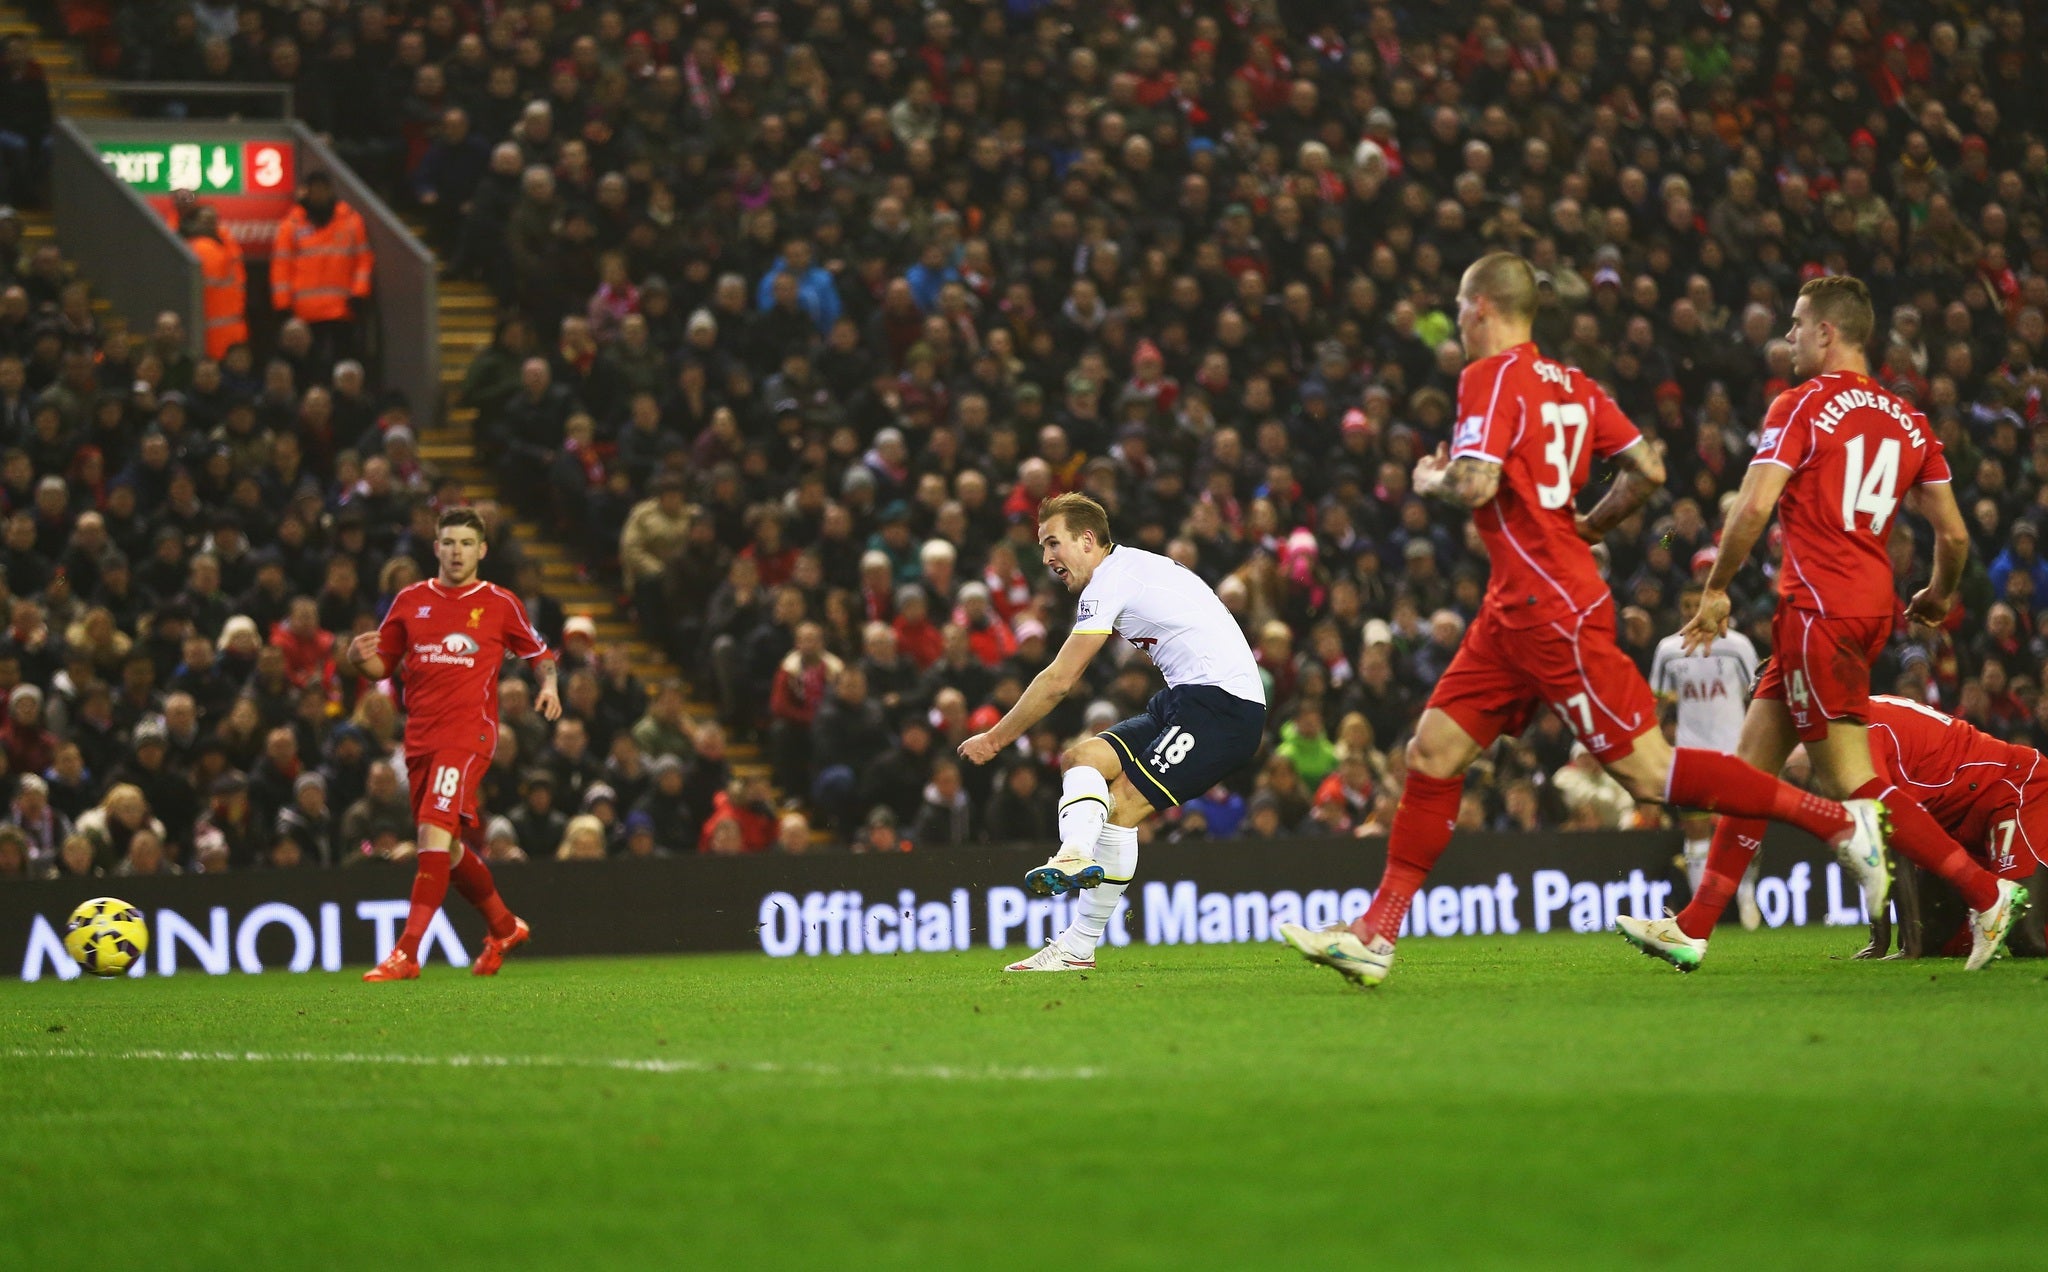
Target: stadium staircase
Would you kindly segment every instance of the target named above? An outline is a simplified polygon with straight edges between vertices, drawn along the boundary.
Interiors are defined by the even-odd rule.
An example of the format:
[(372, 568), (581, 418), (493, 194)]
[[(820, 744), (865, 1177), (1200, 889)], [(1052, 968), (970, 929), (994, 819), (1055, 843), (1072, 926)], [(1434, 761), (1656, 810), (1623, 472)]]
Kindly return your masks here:
[[(475, 411), (449, 406), (473, 357), (490, 343), (496, 319), (494, 298), (479, 284), (444, 280), (439, 285), (441, 401), (416, 405), (421, 457), (430, 467), (459, 479), (468, 491), (496, 495), (492, 474), (477, 458), (471, 432)], [(624, 646), (631, 652), (633, 671), (650, 688), (680, 672), (655, 645), (643, 639), (615, 593), (581, 566), (571, 549), (530, 519), (511, 515), (509, 502), (498, 500), (510, 518), (511, 534), (525, 555), (541, 563), (546, 588), (570, 615), (587, 615), (595, 623), (600, 648)], [(19, 34), (32, 39), (34, 55), (47, 74), (55, 113), (91, 118), (120, 118), (126, 113), (104, 79), (87, 70), (84, 51), (76, 42), (52, 38), (15, 5), (0, 4), (0, 36)], [(21, 210), (24, 251), (56, 240), (53, 216), (46, 210)], [(734, 772), (741, 775), (769, 775), (756, 746), (735, 742), (727, 748)], [(693, 702), (689, 713), (700, 721), (716, 718), (709, 704)], [(95, 298), (94, 307), (103, 317), (111, 315), (106, 301)], [(416, 222), (412, 230), (425, 239)]]
[[(420, 456), (429, 467), (459, 480), (467, 491), (496, 494), (495, 478), (477, 456), (473, 433), (476, 410), (452, 405), (471, 362), (492, 340), (498, 315), (494, 298), (486, 287), (473, 282), (442, 279), (438, 286), (441, 403), (433, 410), (421, 413)], [(625, 613), (618, 594), (580, 564), (572, 549), (556, 540), (537, 521), (513, 514), (509, 502), (499, 499), (499, 506), (511, 522), (512, 536), (526, 556), (541, 563), (546, 590), (572, 615), (588, 615), (596, 625), (600, 648), (623, 645), (632, 652), (634, 672), (650, 687), (680, 673), (660, 650), (641, 636), (634, 621)], [(736, 742), (727, 747), (736, 774), (767, 776), (756, 745)], [(689, 714), (700, 719), (715, 719), (715, 710), (706, 703), (692, 702)], [(413, 221), (413, 232), (424, 240), (424, 227)]]

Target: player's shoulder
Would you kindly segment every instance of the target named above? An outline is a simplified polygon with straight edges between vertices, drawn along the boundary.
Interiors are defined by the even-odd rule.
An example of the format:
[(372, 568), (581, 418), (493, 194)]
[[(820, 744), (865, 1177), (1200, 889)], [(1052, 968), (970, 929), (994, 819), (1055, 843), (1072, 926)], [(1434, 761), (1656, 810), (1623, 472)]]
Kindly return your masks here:
[(402, 588), (393, 596), (392, 612), (398, 612), (400, 607), (409, 603), (416, 604), (424, 600), (430, 600), (433, 596), (429, 580), (419, 580)]
[(1774, 423), (1780, 426), (1792, 420), (1804, 409), (1809, 407), (1823, 395), (1827, 386), (1824, 377), (1816, 377), (1780, 391), (1767, 409), (1765, 427), (1769, 429)]
[(1534, 346), (1525, 344), (1515, 346), (1486, 357), (1468, 361), (1460, 374), (1460, 388), (1480, 387), (1487, 388), (1506, 377), (1510, 378), (1516, 373), (1533, 371), (1535, 353)]

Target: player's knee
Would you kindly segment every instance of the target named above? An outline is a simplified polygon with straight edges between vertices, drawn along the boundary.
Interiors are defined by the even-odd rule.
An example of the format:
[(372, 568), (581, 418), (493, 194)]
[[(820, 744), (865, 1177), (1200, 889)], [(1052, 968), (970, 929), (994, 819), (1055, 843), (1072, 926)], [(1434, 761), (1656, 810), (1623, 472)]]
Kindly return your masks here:
[(1454, 754), (1452, 750), (1419, 733), (1406, 744), (1405, 753), (1408, 770), (1431, 778), (1448, 779), (1457, 775), (1465, 767), (1462, 758)]
[(1151, 804), (1126, 774), (1120, 774), (1110, 783), (1111, 809), (1109, 820), (1114, 825), (1128, 828), (1136, 826), (1147, 818), (1152, 812)]
[(1112, 746), (1097, 736), (1075, 743), (1062, 754), (1062, 771), (1079, 767), (1092, 768), (1112, 783), (1123, 779), (1120, 763)]

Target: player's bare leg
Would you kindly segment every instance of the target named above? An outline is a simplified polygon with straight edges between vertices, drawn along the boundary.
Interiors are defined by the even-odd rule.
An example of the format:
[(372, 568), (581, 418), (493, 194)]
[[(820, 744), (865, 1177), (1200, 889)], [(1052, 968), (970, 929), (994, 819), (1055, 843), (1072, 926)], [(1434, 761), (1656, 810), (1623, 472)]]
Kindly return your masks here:
[(1655, 728), (1636, 738), (1630, 753), (1608, 765), (1609, 770), (1638, 800), (1663, 802), (1723, 813), (1698, 891), (1682, 915), (1667, 917), (1622, 917), (1616, 927), (1636, 947), (1687, 972), (1702, 961), (1713, 922), (1737, 889), (1754, 856), (1766, 820), (1783, 820), (1833, 845), (1845, 861), (1883, 862), (1883, 822), (1880, 805), (1870, 796), (1839, 803), (1802, 791), (1774, 776), (1797, 741), (1783, 704), (1762, 698), (1751, 704), (1736, 757), (1695, 749), (1673, 750)]
[(1354, 984), (1369, 988), (1382, 982), (1390, 972), (1397, 936), (1413, 897), (1449, 841), (1459, 807), (1465, 772), (1484, 748), (1452, 716), (1437, 707), (1424, 710), (1407, 750), (1407, 776), (1389, 835), (1387, 865), (1368, 912), (1348, 927), (1336, 925), (1315, 932), (1295, 924), (1281, 924), (1280, 934), (1308, 960), (1334, 970)]
[[(1134, 874), (1138, 847), (1136, 827), (1153, 813), (1152, 805), (1124, 773), (1112, 745), (1097, 736), (1078, 744), (1067, 753), (1069, 778), (1079, 768), (1103, 784), (1103, 796), (1062, 800), (1060, 815), (1062, 844), (1059, 855), (1027, 876), (1027, 880), (1057, 877), (1064, 883), (1048, 893), (1076, 892), (1072, 918), (1066, 930), (1037, 953), (1004, 969), (1011, 972), (1080, 971), (1095, 968), (1095, 953)], [(1092, 829), (1094, 838), (1083, 845), (1079, 834)], [(1069, 779), (1067, 789), (1072, 792), (1077, 784)]]

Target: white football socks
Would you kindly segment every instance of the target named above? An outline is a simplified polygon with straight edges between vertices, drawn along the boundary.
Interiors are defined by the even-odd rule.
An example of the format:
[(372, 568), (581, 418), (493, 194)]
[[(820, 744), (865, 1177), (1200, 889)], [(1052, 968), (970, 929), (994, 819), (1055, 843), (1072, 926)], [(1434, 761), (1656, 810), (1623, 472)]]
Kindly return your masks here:
[(1135, 828), (1104, 824), (1095, 845), (1095, 861), (1104, 869), (1106, 882), (1081, 892), (1074, 905), (1072, 922), (1058, 941), (1068, 953), (1078, 958), (1092, 958), (1134, 874), (1138, 856), (1138, 836)]
[(1110, 812), (1110, 798), (1106, 781), (1098, 771), (1085, 765), (1077, 765), (1067, 770), (1063, 778), (1063, 792), (1058, 809), (1057, 824), (1062, 847), (1078, 846), (1084, 854), (1093, 852)]
[(1698, 894), (1711, 844), (1711, 838), (1701, 838), (1685, 840), (1683, 861), (1691, 893)]

